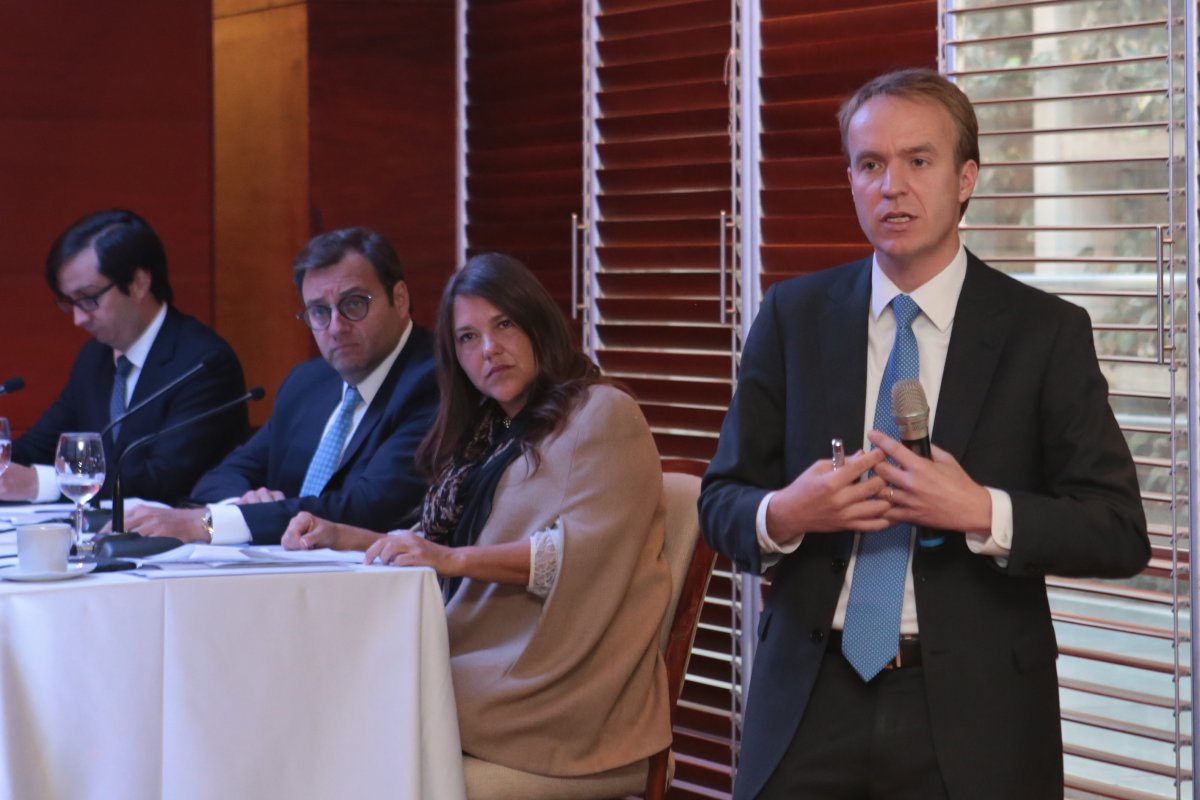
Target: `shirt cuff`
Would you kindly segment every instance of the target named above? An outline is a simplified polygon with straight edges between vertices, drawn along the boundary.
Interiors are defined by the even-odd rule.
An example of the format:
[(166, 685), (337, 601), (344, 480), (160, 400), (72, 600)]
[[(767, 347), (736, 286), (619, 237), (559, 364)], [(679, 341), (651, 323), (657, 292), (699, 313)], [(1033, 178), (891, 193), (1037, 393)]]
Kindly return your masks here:
[(767, 531), (767, 511), (769, 503), (776, 492), (772, 491), (767, 493), (760, 502), (756, 516), (756, 536), (762, 557), (760, 560), (761, 566), (764, 571), (778, 562), (782, 556), (793, 552), (799, 548), (804, 538), (803, 533), (786, 544), (779, 544), (770, 537)]
[(58, 500), (61, 493), (57, 481), (57, 473), (52, 465), (33, 464), (37, 479), (37, 493), (31, 502), (40, 503), (52, 502)]
[(232, 504), (231, 499), (217, 504), (211, 504), (207, 506), (212, 514), (213, 529), (212, 538), (212, 545), (235, 545), (249, 543), (252, 538), (251, 533), (239, 506)]
[(1009, 494), (1001, 490), (985, 487), (991, 497), (991, 529), (989, 534), (966, 532), (965, 537), (966, 544), (972, 553), (994, 557), (1000, 566), (1006, 566), (1012, 543), (1013, 531), (1013, 519), (1011, 498)]

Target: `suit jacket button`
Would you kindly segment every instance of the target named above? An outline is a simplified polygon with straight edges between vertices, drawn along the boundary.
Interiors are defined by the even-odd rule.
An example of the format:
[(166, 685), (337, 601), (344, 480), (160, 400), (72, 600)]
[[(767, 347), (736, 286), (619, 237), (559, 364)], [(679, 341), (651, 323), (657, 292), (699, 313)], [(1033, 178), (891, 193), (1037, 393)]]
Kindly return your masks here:
[(832, 561), (832, 567), (835, 572), (840, 572), (844, 571), (847, 567), (848, 562), (844, 559), (837, 558)]
[(811, 642), (818, 643), (824, 640), (825, 636), (825, 630), (818, 628), (812, 630), (810, 636)]

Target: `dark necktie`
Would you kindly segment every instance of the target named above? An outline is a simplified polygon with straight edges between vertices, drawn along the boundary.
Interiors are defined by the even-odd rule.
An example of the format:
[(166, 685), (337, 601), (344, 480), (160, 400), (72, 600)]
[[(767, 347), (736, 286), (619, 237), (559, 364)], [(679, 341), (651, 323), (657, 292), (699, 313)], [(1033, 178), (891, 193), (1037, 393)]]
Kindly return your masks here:
[[(127, 380), (133, 368), (132, 362), (125, 356), (121, 355), (117, 359), (113, 385), (110, 401), (110, 422), (116, 419), (126, 412), (127, 408), (126, 398)], [(111, 433), (112, 440), (115, 444), (118, 437), (121, 425), (119, 423), (112, 426)]]

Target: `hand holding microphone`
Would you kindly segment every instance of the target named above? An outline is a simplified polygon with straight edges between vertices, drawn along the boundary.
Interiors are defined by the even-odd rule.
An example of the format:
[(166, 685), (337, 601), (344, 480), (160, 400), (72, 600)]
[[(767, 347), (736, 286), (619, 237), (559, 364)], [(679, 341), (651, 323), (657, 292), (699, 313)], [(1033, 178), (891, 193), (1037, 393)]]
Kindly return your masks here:
[(935, 548), (941, 544), (946, 530), (987, 534), (991, 526), (991, 496), (985, 488), (974, 481), (949, 453), (931, 444), (929, 437), (929, 406), (919, 381), (897, 381), (893, 388), (893, 411), (899, 432), (898, 441), (878, 431), (871, 431), (867, 437), (874, 446), (884, 451), (891, 460), (879, 464), (874, 471), (891, 486), (883, 495), (894, 504), (887, 516), (894, 521), (908, 521), (917, 526), (919, 547)]
[[(933, 460), (929, 435), (929, 407), (923, 387), (918, 380), (901, 380), (892, 385), (892, 406), (901, 444), (920, 457)], [(916, 528), (918, 545), (924, 548), (939, 548), (944, 542), (944, 535), (940, 532), (917, 524)]]

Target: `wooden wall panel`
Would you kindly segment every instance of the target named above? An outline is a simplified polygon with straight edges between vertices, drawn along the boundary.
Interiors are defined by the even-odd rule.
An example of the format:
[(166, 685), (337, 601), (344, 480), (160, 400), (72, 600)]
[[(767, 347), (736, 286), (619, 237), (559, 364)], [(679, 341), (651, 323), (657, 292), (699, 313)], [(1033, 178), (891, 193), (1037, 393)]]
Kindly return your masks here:
[(442, 286), (455, 267), (456, 139), (455, 4), (446, 0), (406, 0), (346, 2), (312, 0), (309, 4), (310, 145), (312, 224), (315, 231), (361, 224), (380, 231), (394, 245), (404, 266), (418, 323), (432, 325)]
[[(263, 385), (271, 396), (291, 367), (317, 353), (310, 332), (293, 316), (301, 308), (291, 276), (291, 262), (310, 236), (308, 206), (308, 92), (307, 13), (303, 3), (246, 10), (213, 20), (215, 137), (215, 239), (216, 325), (241, 357), (248, 385)], [(251, 404), (251, 423), (259, 425), (269, 418), (272, 402)]]
[(145, 216), (164, 239), (178, 307), (206, 321), (212, 318), (212, 219), (211, 0), (177, 0), (161, 3), (114, 0), (91, 4), (72, 0), (6, 2), (0, 14), (0, 184), (0, 234), (5, 242), (5, 257), (0, 260), (0, 380), (23, 373), (29, 386), (24, 392), (0, 399), (0, 414), (10, 417), (16, 432), (27, 427), (58, 393), (79, 346), (86, 340), (55, 307), (41, 275), (44, 258), (54, 237), (80, 216), (105, 207), (126, 206)]

